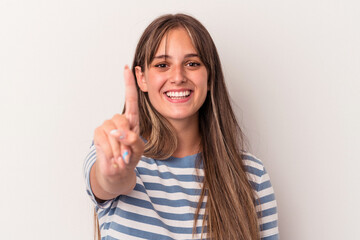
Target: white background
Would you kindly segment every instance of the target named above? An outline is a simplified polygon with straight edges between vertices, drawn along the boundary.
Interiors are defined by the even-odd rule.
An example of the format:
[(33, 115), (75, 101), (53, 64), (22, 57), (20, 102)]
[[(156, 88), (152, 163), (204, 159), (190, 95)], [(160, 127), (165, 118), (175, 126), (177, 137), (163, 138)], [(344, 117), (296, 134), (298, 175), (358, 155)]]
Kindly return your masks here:
[(135, 46), (143, 30), (153, 19), (161, 14), (183, 12), (193, 15), (203, 23), (212, 35), (220, 54), (228, 86), (237, 114), (251, 145), (251, 152), (263, 160), (272, 180), (278, 203), (280, 231), (283, 240), (326, 239), (358, 239), (360, 184), (359, 163), (360, 107), (360, 3), (355, 0), (311, 0), (187, 1), (124, 1), (64, 0), (52, 1), (0, 0), (0, 186), (0, 219), (1, 239), (92, 239), (92, 205), (86, 194), (82, 171), (82, 163), (92, 139), (93, 130), (106, 119), (121, 111), (124, 103), (123, 66), (132, 62)]

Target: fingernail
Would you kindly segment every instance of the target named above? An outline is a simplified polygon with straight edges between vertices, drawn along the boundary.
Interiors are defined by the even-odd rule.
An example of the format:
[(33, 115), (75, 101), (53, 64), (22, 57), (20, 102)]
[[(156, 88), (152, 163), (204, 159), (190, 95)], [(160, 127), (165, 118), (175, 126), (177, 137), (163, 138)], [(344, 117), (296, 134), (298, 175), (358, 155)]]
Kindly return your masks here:
[(115, 137), (117, 137), (117, 135), (120, 140), (125, 138), (126, 135), (124, 131), (120, 129), (114, 129), (110, 131), (110, 134), (114, 136)]
[(116, 135), (118, 131), (117, 129), (114, 129), (110, 131), (111, 136), (112, 135)]
[(120, 140), (125, 138), (126, 136), (125, 132), (121, 130), (119, 131), (120, 135), (119, 138)]
[(129, 155), (128, 151), (125, 151), (122, 156), (123, 161), (127, 164), (129, 164), (129, 160), (128, 153)]

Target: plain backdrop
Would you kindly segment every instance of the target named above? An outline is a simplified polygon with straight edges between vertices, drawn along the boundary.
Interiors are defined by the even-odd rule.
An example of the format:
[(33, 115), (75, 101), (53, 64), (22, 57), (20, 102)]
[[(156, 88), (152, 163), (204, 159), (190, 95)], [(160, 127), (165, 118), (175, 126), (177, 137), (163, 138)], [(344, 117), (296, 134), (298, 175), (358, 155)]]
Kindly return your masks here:
[(123, 108), (124, 98), (123, 69), (125, 64), (131, 64), (136, 44), (144, 28), (156, 17), (163, 14), (183, 12), (198, 18), (208, 29), (217, 45), (235, 111), (251, 146), (250, 151), (263, 161), (271, 178), (277, 197), (281, 238), (285, 240), (358, 239), (360, 184), (359, 164), (360, 107), (360, 3), (355, 0), (311, 0), (187, 1), (56, 0), (0, 0), (0, 214), (0, 239), (92, 239), (92, 204), (86, 194), (82, 168), (83, 161), (91, 143), (94, 129)]

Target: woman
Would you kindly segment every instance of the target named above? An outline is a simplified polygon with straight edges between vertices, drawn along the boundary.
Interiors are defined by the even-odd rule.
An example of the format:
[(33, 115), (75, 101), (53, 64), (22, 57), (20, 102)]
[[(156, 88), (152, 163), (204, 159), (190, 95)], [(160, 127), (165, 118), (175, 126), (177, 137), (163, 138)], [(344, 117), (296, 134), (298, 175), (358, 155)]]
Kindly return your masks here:
[(87, 182), (88, 193), (94, 201), (102, 239), (278, 239), (276, 203), (269, 178), (261, 162), (257, 159), (244, 151), (243, 136), (231, 107), (217, 51), (210, 35), (201, 23), (188, 15), (177, 14), (162, 16), (154, 20), (145, 30), (137, 46), (131, 72), (127, 66), (124, 73), (126, 92), (126, 97), (124, 114), (117, 114), (95, 130), (94, 143), (85, 161), (85, 175)]

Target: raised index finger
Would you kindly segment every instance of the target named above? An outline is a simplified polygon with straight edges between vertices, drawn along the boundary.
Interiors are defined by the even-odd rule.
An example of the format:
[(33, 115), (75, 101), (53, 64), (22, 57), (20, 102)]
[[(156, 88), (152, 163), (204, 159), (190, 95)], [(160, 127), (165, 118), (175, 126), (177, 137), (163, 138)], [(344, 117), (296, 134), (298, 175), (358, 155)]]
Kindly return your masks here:
[(125, 115), (128, 120), (130, 124), (130, 129), (134, 131), (139, 134), (139, 117), (138, 102), (138, 98), (135, 80), (134, 76), (132, 72), (129, 68), (128, 66), (125, 66), (124, 74), (125, 86)]

